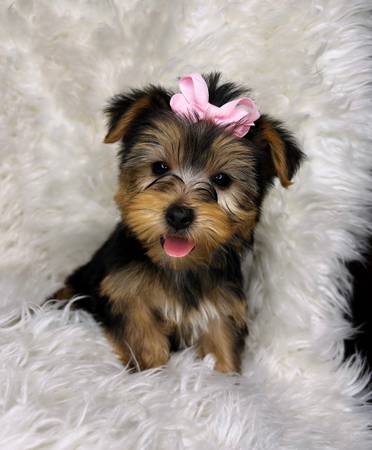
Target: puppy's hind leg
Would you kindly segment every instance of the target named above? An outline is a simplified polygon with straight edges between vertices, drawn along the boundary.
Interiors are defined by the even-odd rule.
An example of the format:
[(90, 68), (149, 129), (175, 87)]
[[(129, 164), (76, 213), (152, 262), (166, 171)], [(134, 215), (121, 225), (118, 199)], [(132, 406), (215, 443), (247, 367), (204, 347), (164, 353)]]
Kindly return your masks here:
[(65, 285), (65, 286), (58, 290), (53, 294), (49, 296), (48, 300), (56, 299), (57, 300), (68, 300), (72, 298), (75, 294), (75, 292), (71, 286), (67, 285)]

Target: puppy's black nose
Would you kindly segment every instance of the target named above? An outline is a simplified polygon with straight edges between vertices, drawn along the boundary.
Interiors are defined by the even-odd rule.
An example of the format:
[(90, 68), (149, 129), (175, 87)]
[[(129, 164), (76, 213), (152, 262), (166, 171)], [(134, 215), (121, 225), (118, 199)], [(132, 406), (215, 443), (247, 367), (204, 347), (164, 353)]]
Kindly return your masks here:
[(166, 220), (168, 224), (176, 230), (181, 230), (186, 228), (193, 222), (194, 218), (194, 213), (192, 209), (182, 206), (172, 205), (167, 209), (166, 214)]

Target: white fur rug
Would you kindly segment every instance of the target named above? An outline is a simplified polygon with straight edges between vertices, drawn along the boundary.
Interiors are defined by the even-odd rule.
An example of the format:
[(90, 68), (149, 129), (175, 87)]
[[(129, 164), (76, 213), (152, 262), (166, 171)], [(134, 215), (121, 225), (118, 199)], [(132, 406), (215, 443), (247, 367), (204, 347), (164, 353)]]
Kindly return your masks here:
[[(344, 263), (357, 257), (370, 227), (372, 143), (370, 81), (372, 62), (370, 0), (318, 0), (174, 1), (2, 0), (0, 7), (1, 122), (0, 129), (1, 330), (0, 335), (0, 449), (195, 449), (316, 450), (320, 449), (371, 450), (372, 436), (367, 427), (372, 415), (364, 388), (368, 379), (358, 359), (342, 363), (343, 341), (352, 331), (346, 316), (351, 283)], [(284, 120), (296, 135), (308, 157), (289, 191), (275, 187), (264, 205), (264, 215), (258, 230), (249, 287), (251, 325), (243, 377), (222, 376), (211, 369), (212, 360), (197, 361), (192, 350), (175, 355), (164, 370), (128, 375), (118, 362), (97, 325), (85, 313), (34, 306), (32, 315), (25, 305), (38, 304), (57, 287), (71, 270), (87, 260), (109, 233), (117, 217), (112, 198), (116, 180), (115, 147), (101, 144), (105, 132), (102, 109), (111, 94), (149, 82), (176, 85), (176, 76), (193, 71), (222, 70), (226, 77), (249, 85), (261, 110)], [(21, 322), (15, 319), (22, 309)]]

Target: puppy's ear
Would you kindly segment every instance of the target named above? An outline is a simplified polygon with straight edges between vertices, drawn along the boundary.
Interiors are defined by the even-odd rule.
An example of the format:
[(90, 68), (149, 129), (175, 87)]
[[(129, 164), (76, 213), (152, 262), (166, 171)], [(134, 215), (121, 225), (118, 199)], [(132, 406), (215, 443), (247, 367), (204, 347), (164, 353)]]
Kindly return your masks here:
[(114, 143), (120, 140), (124, 140), (135, 126), (140, 124), (141, 121), (145, 121), (150, 115), (162, 110), (170, 109), (169, 103), (170, 99), (170, 94), (161, 88), (153, 86), (143, 90), (134, 90), (127, 94), (121, 94), (113, 97), (105, 111), (108, 117), (108, 132), (104, 139), (104, 143)]
[(258, 152), (257, 158), (259, 163), (259, 169), (265, 178), (269, 183), (277, 175), (282, 185), (286, 188), (292, 184), (291, 181), (299, 166), (304, 157), (304, 155), (298, 147), (294, 139), (290, 134), (281, 124), (265, 115), (262, 115), (255, 123), (255, 127), (251, 127), (246, 139), (253, 141), (257, 148)]

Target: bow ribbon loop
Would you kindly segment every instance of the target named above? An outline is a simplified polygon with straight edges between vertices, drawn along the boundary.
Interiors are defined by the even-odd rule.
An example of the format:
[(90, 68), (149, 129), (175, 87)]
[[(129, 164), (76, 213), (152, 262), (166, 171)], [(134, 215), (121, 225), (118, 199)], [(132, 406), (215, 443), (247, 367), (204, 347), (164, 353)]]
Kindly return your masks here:
[(205, 81), (199, 73), (194, 73), (181, 78), (179, 84), (181, 93), (174, 94), (170, 101), (171, 109), (178, 115), (185, 116), (194, 122), (201, 119), (211, 120), (217, 125), (232, 129), (233, 134), (240, 138), (247, 134), (251, 126), (254, 126), (254, 122), (261, 116), (254, 102), (250, 99), (245, 97), (228, 102), (220, 107), (215, 106), (209, 102), (209, 96), (208, 87)]

